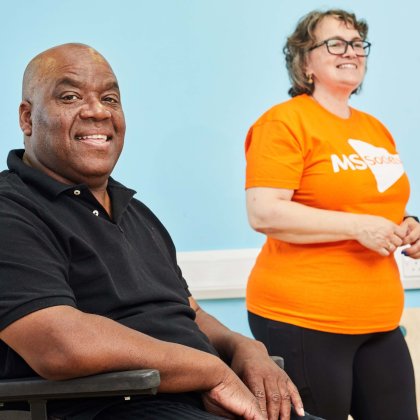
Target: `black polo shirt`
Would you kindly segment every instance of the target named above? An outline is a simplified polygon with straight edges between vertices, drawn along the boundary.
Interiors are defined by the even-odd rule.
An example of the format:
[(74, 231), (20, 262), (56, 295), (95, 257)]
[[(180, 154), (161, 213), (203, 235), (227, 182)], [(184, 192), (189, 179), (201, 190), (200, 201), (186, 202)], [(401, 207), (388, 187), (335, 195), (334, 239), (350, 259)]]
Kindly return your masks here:
[[(8, 169), (0, 174), (0, 330), (23, 316), (43, 308), (59, 305), (68, 305), (86, 312), (105, 316), (158, 339), (181, 344), (215, 354), (216, 352), (194, 321), (195, 315), (188, 302), (189, 293), (187, 285), (177, 264), (175, 248), (167, 231), (152, 212), (141, 202), (132, 197), (136, 193), (110, 178), (108, 188), (112, 203), (112, 220), (90, 192), (86, 185), (68, 185), (57, 182), (45, 174), (22, 163), (23, 150), (13, 150), (8, 155)], [(0, 377), (7, 378), (35, 375), (28, 365), (12, 350), (0, 340)]]

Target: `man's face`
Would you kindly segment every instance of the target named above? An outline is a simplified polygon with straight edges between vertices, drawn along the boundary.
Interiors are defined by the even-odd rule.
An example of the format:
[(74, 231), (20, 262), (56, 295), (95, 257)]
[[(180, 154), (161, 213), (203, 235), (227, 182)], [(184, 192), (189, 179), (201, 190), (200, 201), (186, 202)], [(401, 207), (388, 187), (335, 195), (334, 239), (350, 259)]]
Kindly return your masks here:
[(40, 63), (29, 99), (30, 104), (23, 101), (20, 109), (21, 127), (25, 134), (25, 159), (32, 166), (43, 171), (60, 182), (69, 183), (86, 183), (94, 188), (104, 184), (116, 163), (121, 152), (125, 133), (125, 123), (117, 81), (108, 63), (97, 53), (87, 48), (64, 48), (49, 52)]

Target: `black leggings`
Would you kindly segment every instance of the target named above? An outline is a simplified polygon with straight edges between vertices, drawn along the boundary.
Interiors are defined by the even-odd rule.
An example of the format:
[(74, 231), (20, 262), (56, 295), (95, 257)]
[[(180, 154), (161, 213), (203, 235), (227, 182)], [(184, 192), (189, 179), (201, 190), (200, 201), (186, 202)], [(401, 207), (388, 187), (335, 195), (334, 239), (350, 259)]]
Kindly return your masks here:
[(285, 370), (298, 388), (303, 401), (305, 410), (329, 420), (347, 420), (349, 413), (356, 420), (418, 420), (416, 405), (414, 375), (412, 363), (405, 340), (399, 328), (388, 332), (356, 335), (336, 334), (317, 331), (267, 319), (248, 312), (249, 324), (254, 337), (266, 345), (270, 354), (283, 356), (285, 360)]

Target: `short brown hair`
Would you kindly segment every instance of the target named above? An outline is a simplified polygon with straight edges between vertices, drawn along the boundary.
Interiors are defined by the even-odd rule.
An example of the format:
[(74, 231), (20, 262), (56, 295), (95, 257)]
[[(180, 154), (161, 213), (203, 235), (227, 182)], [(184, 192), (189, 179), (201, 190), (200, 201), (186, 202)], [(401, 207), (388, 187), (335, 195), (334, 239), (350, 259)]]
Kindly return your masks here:
[[(334, 17), (357, 30), (363, 40), (367, 40), (368, 26), (365, 20), (357, 20), (355, 14), (339, 9), (331, 9), (324, 12), (317, 10), (308, 13), (300, 19), (294, 31), (288, 38), (283, 50), (286, 60), (286, 66), (292, 86), (289, 90), (289, 95), (293, 97), (305, 93), (312, 94), (314, 88), (313, 84), (308, 82), (305, 72), (306, 58), (310, 49), (317, 41), (314, 34), (316, 27), (321, 20), (328, 16)], [(358, 91), (360, 87), (353, 92), (354, 94)]]

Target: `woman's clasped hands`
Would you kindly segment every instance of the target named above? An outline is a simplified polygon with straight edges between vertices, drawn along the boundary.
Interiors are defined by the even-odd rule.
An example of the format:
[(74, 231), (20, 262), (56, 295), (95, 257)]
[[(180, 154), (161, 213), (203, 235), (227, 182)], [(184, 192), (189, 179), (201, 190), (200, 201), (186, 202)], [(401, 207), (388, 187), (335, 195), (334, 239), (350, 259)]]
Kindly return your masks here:
[(355, 238), (359, 243), (369, 249), (374, 251), (383, 256), (390, 256), (398, 247), (407, 245), (403, 252), (404, 254), (413, 258), (420, 258), (420, 224), (415, 219), (408, 217), (399, 225), (383, 217), (370, 215), (362, 215), (356, 225), (356, 231)]

